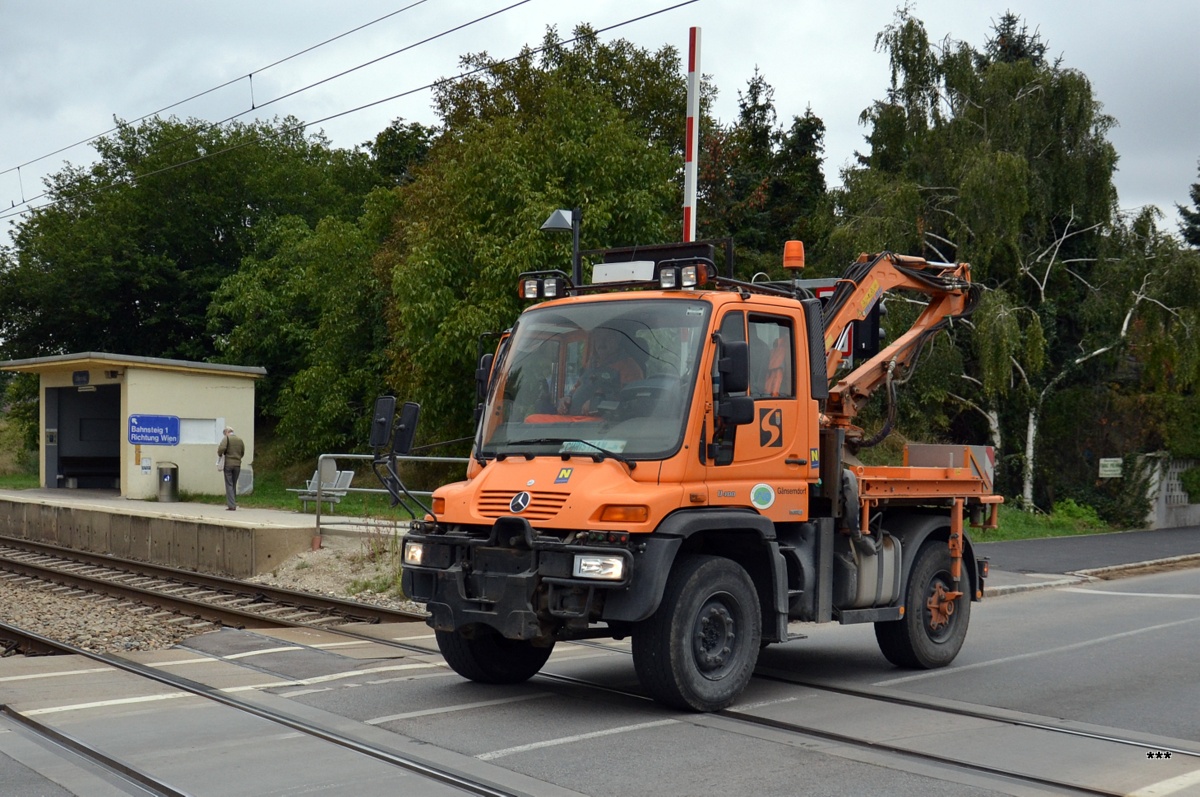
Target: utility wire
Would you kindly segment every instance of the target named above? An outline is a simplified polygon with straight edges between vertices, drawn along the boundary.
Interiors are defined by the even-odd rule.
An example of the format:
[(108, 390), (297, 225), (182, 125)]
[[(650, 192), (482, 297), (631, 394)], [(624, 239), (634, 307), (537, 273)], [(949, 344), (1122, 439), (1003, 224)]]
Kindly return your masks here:
[[(244, 79), (249, 79), (252, 88), (253, 75), (265, 71), (392, 17), (428, 1), (429, 0), (417, 0), (404, 7), (306, 48), (252, 71), (247, 75), (234, 78), (206, 90), (202, 91), (135, 119), (135, 123), (145, 120), (236, 83)], [(120, 129), (114, 127), (20, 164), (0, 171), (0, 176), (20, 169), (94, 140)]]
[[(535, 55), (546, 50), (544, 45), (503, 60), (495, 61), (448, 78), (442, 78), (425, 85), (308, 122), (304, 122), (279, 130), (284, 133), (302, 131), (310, 127), (423, 91), (460, 80), (505, 64), (511, 63), (529, 55)], [(252, 140), (217, 150), (143, 174), (131, 176), (121, 184), (133, 184), (143, 179), (176, 169), (257, 143)], [(594, 34), (598, 35), (693, 4), (700, 0), (684, 0), (673, 5), (595, 30)], [(0, 214), (0, 219), (21, 215), (53, 205), (54, 200), (38, 206)], [(108, 185), (97, 187), (74, 198), (84, 198), (112, 187)], [(581, 35), (555, 43), (555, 47), (568, 45), (581, 40)], [(44, 193), (30, 199), (30, 201), (46, 195)]]
[[(245, 110), (232, 115), (222, 120), (206, 125), (201, 129), (205, 131), (215, 129), (234, 120), (279, 101), (296, 95), (356, 71), (365, 67), (402, 53), (460, 30), (527, 3), (532, 0), (519, 0), (519, 1), (496, 11), (474, 19), (387, 54), (318, 81), (309, 85), (267, 101), (256, 106), (252, 97), (251, 107)], [(21, 210), (0, 215), (0, 219), (20, 214), (43, 207), (53, 203), (46, 203), (35, 208), (29, 207)], [(48, 192), (43, 192), (25, 199), (22, 187), (22, 205), (29, 205), (35, 200), (46, 196)], [(147, 176), (169, 169), (195, 162), (203, 158), (194, 158), (185, 162), (171, 166), (155, 172), (150, 172), (140, 176)], [(192, 137), (193, 133), (174, 139), (162, 142), (160, 146), (164, 147)], [(288, 128), (289, 132), (296, 129), (303, 130), (306, 125), (302, 125), (294, 128)], [(229, 151), (228, 148), (210, 154), (216, 154)], [(12, 208), (16, 208), (17, 203), (13, 202)], [(114, 130), (121, 129), (118, 125)], [(149, 118), (152, 114), (141, 119)], [(19, 175), (19, 167), (16, 167)], [(421, 3), (427, 0), (420, 0)], [(87, 193), (80, 196), (87, 196)], [(405, 8), (411, 8), (411, 5)]]

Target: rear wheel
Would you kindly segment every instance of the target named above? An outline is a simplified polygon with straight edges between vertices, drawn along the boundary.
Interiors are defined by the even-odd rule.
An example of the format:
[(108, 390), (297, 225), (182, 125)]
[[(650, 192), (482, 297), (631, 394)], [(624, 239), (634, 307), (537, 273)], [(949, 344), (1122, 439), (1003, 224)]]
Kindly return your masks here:
[(714, 712), (730, 705), (750, 680), (757, 659), (761, 635), (761, 618), (755, 588), (744, 568), (729, 559), (710, 556), (689, 556), (677, 562), (670, 575), (659, 607), (651, 617), (635, 626), (633, 637), (633, 661), (641, 684), (655, 700), (675, 708)]
[(540, 671), (552, 652), (553, 644), (543, 647), (535, 647), (530, 641), (506, 639), (490, 626), (477, 625), (452, 632), (436, 631), (438, 647), (449, 666), (460, 675), (476, 682), (492, 684), (512, 684), (524, 682)]
[(914, 669), (931, 669), (946, 666), (957, 656), (966, 636), (970, 612), (969, 577), (964, 568), (959, 585), (955, 585), (951, 575), (952, 559), (946, 544), (936, 541), (929, 541), (923, 545), (916, 555), (905, 590), (905, 615), (901, 620), (875, 623), (875, 634), (881, 651), (888, 660), (897, 666)]

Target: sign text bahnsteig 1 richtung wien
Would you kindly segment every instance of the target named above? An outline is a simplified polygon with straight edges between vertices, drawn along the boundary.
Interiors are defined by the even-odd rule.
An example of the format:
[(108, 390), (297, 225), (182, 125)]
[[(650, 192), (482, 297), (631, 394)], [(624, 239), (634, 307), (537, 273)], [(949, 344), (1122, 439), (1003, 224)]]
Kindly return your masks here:
[(128, 421), (128, 442), (132, 444), (172, 446), (178, 445), (180, 440), (180, 420), (177, 416), (157, 415), (130, 415)]

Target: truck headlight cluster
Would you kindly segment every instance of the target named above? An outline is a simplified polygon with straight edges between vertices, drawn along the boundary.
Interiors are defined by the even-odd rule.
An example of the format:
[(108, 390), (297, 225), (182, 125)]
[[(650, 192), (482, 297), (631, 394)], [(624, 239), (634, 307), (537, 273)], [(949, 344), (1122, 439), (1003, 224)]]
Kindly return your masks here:
[(658, 274), (659, 287), (665, 290), (684, 288), (693, 288), (708, 282), (713, 276), (705, 264), (695, 264), (686, 266), (672, 265), (663, 265), (659, 267)]
[(523, 275), (520, 281), (520, 286), (519, 294), (522, 298), (531, 300), (540, 299), (551, 299), (558, 298), (568, 295), (570, 284), (566, 279), (552, 276), (531, 276), (527, 277)]
[(417, 542), (406, 542), (404, 546), (403, 557), (403, 563), (407, 565), (421, 566), (424, 556), (424, 544)]
[(622, 556), (612, 556), (588, 554), (577, 554), (574, 558), (573, 576), (579, 578), (616, 581), (623, 580), (625, 561)]

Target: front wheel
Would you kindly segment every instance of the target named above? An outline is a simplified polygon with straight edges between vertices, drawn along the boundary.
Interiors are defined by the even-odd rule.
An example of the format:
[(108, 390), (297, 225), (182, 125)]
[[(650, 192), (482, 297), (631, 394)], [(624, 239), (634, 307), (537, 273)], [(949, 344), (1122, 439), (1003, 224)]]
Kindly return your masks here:
[(875, 633), (880, 650), (891, 663), (901, 667), (913, 669), (931, 669), (946, 666), (957, 656), (966, 636), (970, 612), (969, 577), (964, 566), (959, 585), (955, 585), (951, 575), (952, 559), (946, 544), (930, 540), (920, 548), (914, 560), (905, 590), (905, 614), (901, 620), (875, 623)]
[(461, 676), (480, 683), (495, 684), (514, 684), (524, 682), (540, 671), (551, 654), (554, 644), (537, 648), (529, 641), (508, 639), (489, 626), (477, 625), (451, 632), (437, 631), (436, 638), (439, 649), (449, 666)]
[(717, 711), (730, 705), (747, 685), (757, 660), (761, 635), (761, 617), (755, 588), (744, 568), (729, 559), (711, 556), (689, 556), (678, 561), (670, 574), (661, 602), (653, 616), (635, 626), (632, 645), (635, 669), (642, 685), (656, 701), (684, 710)]

